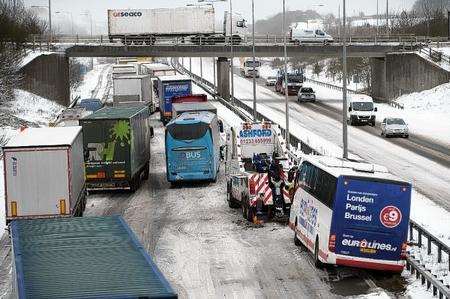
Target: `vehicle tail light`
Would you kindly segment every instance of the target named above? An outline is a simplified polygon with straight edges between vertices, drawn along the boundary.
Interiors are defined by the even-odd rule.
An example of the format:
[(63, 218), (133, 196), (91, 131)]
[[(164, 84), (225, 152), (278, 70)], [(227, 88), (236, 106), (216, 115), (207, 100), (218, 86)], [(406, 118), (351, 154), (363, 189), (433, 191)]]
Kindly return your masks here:
[(99, 179), (103, 179), (106, 178), (106, 174), (103, 170), (102, 172), (98, 172), (97, 174), (97, 178)]
[(401, 252), (400, 258), (403, 260), (406, 260), (407, 254), (407, 243), (405, 242), (406, 243), (402, 243)]
[(256, 192), (256, 184), (254, 180), (250, 180), (249, 185), (249, 190), (250, 194), (254, 195)]
[(11, 216), (13, 217), (17, 217), (17, 203), (16, 201), (12, 201), (11, 204)]
[(63, 198), (61, 201), (60, 199), (60, 204), (59, 206), (60, 210), (60, 214), (62, 215), (66, 214), (66, 202)]
[(330, 235), (328, 244), (328, 248), (330, 252), (335, 252), (336, 239), (336, 235), (335, 234), (331, 234), (333, 235)]

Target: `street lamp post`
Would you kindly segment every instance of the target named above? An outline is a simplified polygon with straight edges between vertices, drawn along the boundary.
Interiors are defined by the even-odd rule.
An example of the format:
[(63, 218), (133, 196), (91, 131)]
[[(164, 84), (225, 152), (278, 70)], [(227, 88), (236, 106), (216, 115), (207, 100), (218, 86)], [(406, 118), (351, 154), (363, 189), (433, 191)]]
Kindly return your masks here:
[(255, 121), (257, 120), (257, 116), (256, 97), (256, 70), (255, 65), (256, 61), (255, 48), (255, 30), (254, 11), (254, 0), (252, 0), (252, 45), (253, 61), (252, 65), (253, 65), (253, 111), (253, 120)]
[(84, 16), (89, 16), (90, 22), (90, 36), (92, 40), (93, 36), (93, 26), (92, 15), (89, 11), (85, 11), (87, 12), (80, 14)]
[(52, 43), (53, 36), (52, 35), (52, 29), (51, 12), (51, 0), (48, 0), (48, 7), (49, 19), (49, 23), (50, 39), (50, 43)]
[(55, 14), (69, 14), (71, 19), (71, 34), (73, 37), (74, 33), (74, 30), (73, 15), (71, 12), (63, 11), (56, 11)]
[(229, 0), (230, 18), (230, 61), (231, 87), (231, 102), (235, 101), (234, 100), (234, 62), (233, 35), (233, 17), (232, 4), (232, 0)]
[(347, 124), (347, 51), (346, 40), (347, 36), (346, 23), (346, 0), (343, 0), (343, 29), (342, 27), (343, 35), (343, 91), (343, 104), (342, 109), (343, 113), (342, 117), (343, 131), (343, 158), (346, 159), (348, 158), (348, 147)]
[[(47, 6), (31, 6), (31, 8), (46, 8), (48, 9), (48, 13), (49, 29), (49, 41), (51, 44), (52, 40), (52, 28), (51, 11), (51, 0), (49, 0)], [(15, 3), (14, 5), (16, 5)]]
[(290, 143), (289, 122), (289, 106), (288, 93), (288, 89), (287, 58), (287, 50), (286, 31), (285, 33), (286, 27), (286, 20), (285, 1), (287, 0), (283, 0), (283, 17), (282, 32), (283, 36), (284, 56), (284, 78), (286, 90), (285, 91), (285, 99), (286, 119), (286, 123), (285, 134), (286, 146), (288, 150), (290, 147)]

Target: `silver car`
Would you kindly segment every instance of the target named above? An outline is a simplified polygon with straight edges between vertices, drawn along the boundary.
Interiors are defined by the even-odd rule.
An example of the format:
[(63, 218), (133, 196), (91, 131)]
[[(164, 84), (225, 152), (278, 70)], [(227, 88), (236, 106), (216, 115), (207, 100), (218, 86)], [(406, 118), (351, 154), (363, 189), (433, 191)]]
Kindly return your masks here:
[(406, 138), (410, 137), (409, 136), (409, 130), (407, 125), (403, 119), (401, 118), (384, 118), (381, 124), (381, 135), (386, 137), (395, 136), (400, 136)]
[(316, 96), (314, 90), (310, 87), (301, 87), (298, 93), (298, 101), (300, 102), (304, 102), (309, 101), (313, 102), (316, 100)]
[(270, 77), (267, 77), (265, 84), (267, 86), (275, 86), (275, 85), (277, 81), (277, 77), (272, 76), (268, 76)]

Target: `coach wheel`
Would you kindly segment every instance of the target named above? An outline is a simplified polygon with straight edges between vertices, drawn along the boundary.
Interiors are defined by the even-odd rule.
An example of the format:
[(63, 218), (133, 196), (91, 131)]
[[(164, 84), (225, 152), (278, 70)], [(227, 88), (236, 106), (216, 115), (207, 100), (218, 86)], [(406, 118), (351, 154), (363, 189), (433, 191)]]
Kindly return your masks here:
[(322, 268), (323, 264), (322, 263), (319, 259), (319, 240), (317, 236), (314, 248), (314, 259), (315, 267), (318, 268)]
[(294, 243), (296, 246), (300, 246), (301, 245), (301, 241), (298, 239), (296, 230), (297, 228), (297, 218), (295, 222), (294, 233)]

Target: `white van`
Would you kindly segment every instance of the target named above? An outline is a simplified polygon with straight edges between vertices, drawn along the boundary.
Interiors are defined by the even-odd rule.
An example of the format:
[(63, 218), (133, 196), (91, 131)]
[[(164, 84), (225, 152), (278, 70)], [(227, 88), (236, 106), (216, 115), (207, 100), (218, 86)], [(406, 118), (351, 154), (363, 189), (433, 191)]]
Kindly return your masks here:
[(321, 29), (317, 27), (305, 26), (301, 23), (297, 23), (295, 27), (291, 27), (291, 41), (298, 44), (305, 43), (326, 43), (324, 44), (330, 43), (334, 41), (333, 37), (325, 32)]
[(253, 65), (253, 59), (241, 59), (240, 63), (241, 63), (240, 69), (242, 76), (246, 77), (253, 77), (253, 72), (255, 72), (255, 77), (258, 78), (260, 77), (260, 72), (261, 62), (257, 60), (256, 59)]
[(350, 125), (361, 124), (370, 124), (371, 126), (375, 126), (376, 115), (377, 109), (374, 105), (373, 100), (370, 96), (362, 95), (353, 95), (349, 98), (348, 105), (347, 121)]

